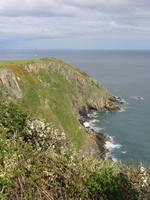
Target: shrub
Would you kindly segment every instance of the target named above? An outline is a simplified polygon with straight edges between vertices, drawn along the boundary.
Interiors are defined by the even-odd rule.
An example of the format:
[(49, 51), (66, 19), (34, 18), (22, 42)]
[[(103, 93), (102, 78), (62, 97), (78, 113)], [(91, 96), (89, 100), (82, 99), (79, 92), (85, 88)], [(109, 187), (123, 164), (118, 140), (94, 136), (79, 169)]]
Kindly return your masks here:
[(122, 163), (115, 163), (110, 160), (100, 160), (89, 154), (84, 154), (76, 149), (67, 141), (65, 133), (57, 129), (51, 124), (46, 123), (44, 120), (38, 117), (36, 119), (27, 114), (26, 112), (16, 105), (12, 103), (6, 105), (1, 102), (0, 107), (1, 116), (0, 121), (0, 192), (0, 199), (18, 200), (23, 199), (27, 200), (34, 199), (41, 200), (48, 199), (69, 200), (73, 199), (88, 200), (90, 199), (95, 200), (118, 200), (122, 199), (127, 200), (135, 200), (147, 198), (148, 199), (150, 195), (150, 169), (142, 164), (139, 166), (128, 166)]
[[(18, 132), (22, 131), (25, 126), (27, 116), (27, 112), (21, 108), (17, 105), (13, 103), (12, 102), (7, 105), (1, 102), (0, 103), (0, 110), (1, 116), (0, 121), (1, 127), (3, 127), (6, 131), (6, 133), (8, 137), (13, 134), (15, 137), (16, 135), (14, 134), (20, 133)], [(1, 129), (2, 131), (2, 128)]]
[(130, 199), (135, 199), (134, 191), (133, 191), (131, 183), (126, 175), (120, 172), (115, 176), (114, 177), (113, 172), (108, 166), (105, 170), (105, 172), (101, 174), (100, 172), (93, 172), (87, 179), (87, 187), (88, 187), (91, 198), (92, 199), (105, 199), (118, 200), (123, 199), (125, 200)]

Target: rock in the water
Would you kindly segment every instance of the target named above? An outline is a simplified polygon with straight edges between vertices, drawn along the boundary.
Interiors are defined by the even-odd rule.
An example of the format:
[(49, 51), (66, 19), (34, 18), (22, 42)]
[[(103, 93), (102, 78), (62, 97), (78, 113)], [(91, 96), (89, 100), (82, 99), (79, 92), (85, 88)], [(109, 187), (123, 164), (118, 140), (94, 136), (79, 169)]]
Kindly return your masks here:
[(139, 100), (144, 100), (144, 98), (138, 96), (138, 97), (135, 98)]

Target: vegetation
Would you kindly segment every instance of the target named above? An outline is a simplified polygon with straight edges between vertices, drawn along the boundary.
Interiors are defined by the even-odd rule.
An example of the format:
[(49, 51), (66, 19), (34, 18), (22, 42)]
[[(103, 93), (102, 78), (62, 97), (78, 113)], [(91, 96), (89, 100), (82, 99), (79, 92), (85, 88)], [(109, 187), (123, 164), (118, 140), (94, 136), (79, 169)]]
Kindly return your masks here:
[(143, 200), (150, 197), (150, 168), (143, 165), (142, 163), (138, 166), (128, 166), (121, 162), (116, 163), (111, 160), (104, 160), (92, 155), (91, 153), (84, 153), (79, 149), (88, 141), (88, 148), (93, 141), (79, 122), (80, 112), (90, 108), (100, 110), (106, 107), (110, 109), (114, 109), (114, 104), (108, 100), (113, 97), (100, 83), (85, 73), (55, 58), (47, 58), (35, 60), (7, 62), (0, 62), (0, 154), (0, 199), (5, 200), (64, 200), (118, 200), (122, 199), (127, 200)]
[(74, 146), (67, 141), (65, 132), (60, 132), (51, 124), (46, 123), (43, 119), (31, 116), (24, 109), (13, 103), (5, 104), (0, 101), (0, 111), (1, 115), (0, 122), (0, 148), (1, 152), (0, 157), (0, 199), (18, 200), (23, 199), (28, 200), (37, 199), (41, 200), (50, 199), (69, 199), (67, 200), (73, 199), (114, 200), (127, 199), (132, 200), (148, 198), (150, 194), (150, 169), (142, 164), (139, 166), (128, 166), (120, 162), (116, 163), (110, 160), (103, 160), (95, 158), (88, 154), (84, 154), (76, 150)]
[(11, 97), (12, 101), (13, 101), (11, 92), (14, 85), (18, 84), (23, 95), (19, 95), (23, 97), (16, 100), (18, 104), (20, 104), (26, 108), (36, 115), (41, 115), (46, 121), (54, 124), (59, 130), (63, 130), (66, 134), (68, 139), (74, 143), (77, 147), (81, 147), (86, 143), (87, 139), (87, 135), (84, 129), (79, 122), (79, 112), (83, 106), (88, 107), (88, 104), (97, 109), (103, 108), (106, 103), (111, 95), (100, 83), (85, 73), (79, 70), (60, 60), (53, 58), (43, 58), (43, 59), (20, 61), (0, 62), (0, 69), (11, 70), (15, 77), (18, 82), (11, 86), (9, 79), (8, 82), (9, 90), (7, 93), (6, 98)]

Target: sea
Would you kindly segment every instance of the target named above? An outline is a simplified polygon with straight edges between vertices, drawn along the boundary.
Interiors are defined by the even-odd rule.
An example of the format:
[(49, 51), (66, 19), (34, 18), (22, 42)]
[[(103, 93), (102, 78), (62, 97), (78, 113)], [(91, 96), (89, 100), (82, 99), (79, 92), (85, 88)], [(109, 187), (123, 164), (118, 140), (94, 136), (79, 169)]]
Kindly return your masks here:
[(0, 60), (17, 60), (34, 59), (46, 57), (54, 57), (62, 60), (87, 73), (102, 83), (104, 87), (108, 89), (114, 96), (123, 98), (124, 104), (120, 104), (121, 108), (121, 112), (110, 112), (106, 111), (100, 112), (95, 112), (89, 116), (93, 119), (87, 124), (96, 131), (100, 133), (104, 133), (110, 136), (111, 140), (105, 144), (110, 151), (107, 155), (107, 159), (111, 157), (117, 163), (120, 159), (127, 164), (139, 165), (142, 161), (145, 165), (150, 165), (150, 50), (15, 50), (0, 51), (0, 52)]

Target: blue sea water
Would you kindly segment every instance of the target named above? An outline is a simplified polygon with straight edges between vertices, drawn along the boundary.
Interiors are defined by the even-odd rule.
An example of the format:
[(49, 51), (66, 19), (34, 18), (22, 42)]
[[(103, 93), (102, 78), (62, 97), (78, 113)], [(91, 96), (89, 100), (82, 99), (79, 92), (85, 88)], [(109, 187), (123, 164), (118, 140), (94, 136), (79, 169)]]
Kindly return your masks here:
[[(107, 143), (107, 147), (110, 148), (111, 152), (107, 157), (112, 157), (116, 160), (121, 159), (125, 161), (125, 163), (130, 164), (130, 157), (136, 165), (137, 164), (142, 161), (146, 164), (150, 164), (150, 50), (122, 50), (118, 51), (108, 50), (103, 51), (101, 50), (48, 50), (44, 51), (38, 50), (19, 51), (0, 51), (0, 60), (17, 60), (38, 58), (47, 57), (55, 57), (61, 59), (78, 68), (86, 72), (102, 83), (112, 94), (122, 97), (126, 101), (126, 105), (122, 105), (122, 112), (97, 112), (92, 115), (93, 121), (89, 124), (98, 131), (107, 134), (113, 138), (111, 142)], [(135, 99), (142, 96), (143, 100)]]

